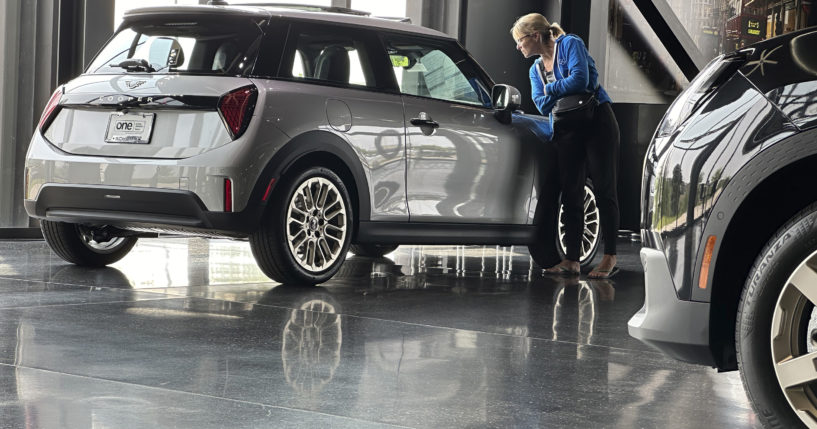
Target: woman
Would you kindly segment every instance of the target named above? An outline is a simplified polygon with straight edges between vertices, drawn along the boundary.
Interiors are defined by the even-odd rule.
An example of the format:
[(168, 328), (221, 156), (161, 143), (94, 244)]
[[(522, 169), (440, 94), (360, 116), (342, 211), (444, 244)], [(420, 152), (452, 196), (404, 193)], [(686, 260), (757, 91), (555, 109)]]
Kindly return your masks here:
[(603, 260), (589, 273), (588, 278), (608, 278), (616, 274), (616, 236), (619, 224), (619, 214), (616, 189), (619, 148), (619, 128), (611, 107), (611, 99), (598, 82), (598, 71), (582, 40), (578, 36), (566, 34), (557, 23), (550, 24), (542, 14), (532, 13), (518, 19), (511, 30), (517, 49), (527, 58), (538, 55), (529, 73), (534, 103), (543, 115), (550, 115), (555, 103), (562, 97), (595, 91), (599, 105), (595, 108), (592, 120), (583, 126), (555, 125), (553, 138), (558, 158), (560, 184), (564, 209), (566, 257), (558, 264), (546, 269), (545, 273), (577, 275), (580, 271), (579, 255), (584, 225), (584, 185), (588, 172), (593, 183), (599, 209), (604, 251)]

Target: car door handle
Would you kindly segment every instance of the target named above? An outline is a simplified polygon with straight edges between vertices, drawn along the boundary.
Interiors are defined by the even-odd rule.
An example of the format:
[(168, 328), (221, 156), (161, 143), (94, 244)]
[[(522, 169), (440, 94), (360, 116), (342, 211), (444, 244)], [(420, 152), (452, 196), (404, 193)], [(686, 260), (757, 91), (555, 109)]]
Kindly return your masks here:
[(440, 124), (431, 119), (429, 115), (424, 112), (420, 112), (417, 118), (410, 119), (410, 123), (415, 126), (428, 126), (434, 128), (438, 128)]

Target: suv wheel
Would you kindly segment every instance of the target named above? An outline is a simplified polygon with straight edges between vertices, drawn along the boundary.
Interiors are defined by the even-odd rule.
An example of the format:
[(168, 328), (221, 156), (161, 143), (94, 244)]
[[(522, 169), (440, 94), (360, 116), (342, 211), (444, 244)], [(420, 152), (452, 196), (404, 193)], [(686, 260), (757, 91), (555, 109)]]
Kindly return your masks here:
[(383, 245), (365, 244), (360, 245), (351, 245), (350, 249), (352, 253), (358, 256), (369, 257), (373, 257), (378, 258), (392, 252), (397, 249), (398, 245)]
[(42, 220), (40, 224), (44, 239), (52, 250), (61, 258), (67, 262), (82, 266), (102, 267), (118, 261), (128, 254), (137, 242), (138, 237), (124, 237), (112, 235), (106, 228), (97, 228), (75, 224)]
[(817, 428), (817, 369), (815, 365), (817, 352), (817, 263), (817, 204), (812, 204), (789, 221), (767, 244), (756, 261), (747, 280), (739, 305), (736, 330), (737, 357), (743, 383), (758, 415), (766, 427), (784, 428), (805, 427)]
[[(584, 201), (584, 229), (582, 234), (580, 255), (579, 262), (582, 267), (589, 266), (594, 258), (599, 246), (601, 236), (600, 223), (600, 216), (595, 195), (593, 191), (592, 186), (589, 182), (584, 187), (585, 192)], [(566, 256), (566, 249), (564, 241), (565, 235), (565, 229), (563, 219), (563, 204), (559, 203), (557, 234), (557, 247), (559, 254), (561, 260)]]
[(250, 243), (253, 254), (261, 270), (272, 279), (282, 283), (297, 284), (313, 284), (325, 282), (332, 277), (344, 261), (349, 247), (352, 229), (353, 214), (348, 193), (341, 179), (331, 170), (321, 167), (312, 167), (298, 174), (291, 180), (282, 181), (281, 186), (278, 190), (282, 203), (271, 207), (268, 217), (264, 220), (259, 230), (250, 236)]

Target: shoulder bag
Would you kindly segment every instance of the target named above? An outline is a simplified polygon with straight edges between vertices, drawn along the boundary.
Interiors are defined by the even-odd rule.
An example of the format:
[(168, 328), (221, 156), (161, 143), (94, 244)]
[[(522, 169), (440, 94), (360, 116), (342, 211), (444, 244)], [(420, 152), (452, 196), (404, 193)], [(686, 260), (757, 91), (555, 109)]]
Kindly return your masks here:
[[(569, 124), (580, 125), (592, 120), (594, 116), (595, 108), (598, 104), (595, 91), (587, 93), (577, 94), (565, 96), (557, 100), (555, 105), (552, 110), (554, 128), (558, 124), (560, 126)], [(557, 58), (553, 60), (556, 68), (558, 64)]]

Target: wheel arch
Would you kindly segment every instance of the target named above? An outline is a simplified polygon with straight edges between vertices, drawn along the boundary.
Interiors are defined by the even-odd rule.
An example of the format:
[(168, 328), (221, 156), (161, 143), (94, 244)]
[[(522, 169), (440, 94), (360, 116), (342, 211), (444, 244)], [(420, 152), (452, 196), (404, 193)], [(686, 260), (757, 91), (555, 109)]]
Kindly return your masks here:
[[(807, 185), (817, 169), (817, 153), (800, 154), (801, 158), (780, 164), (779, 153), (785, 144), (768, 154), (762, 153), (746, 166), (756, 166), (763, 163), (780, 166), (766, 170), (771, 172), (765, 176), (756, 174), (761, 168), (744, 168), (732, 179), (746, 179), (738, 176), (755, 175), (756, 185), (743, 188), (750, 189), (731, 215), (727, 227), (722, 232), (708, 226), (704, 231), (704, 237), (714, 234), (721, 239), (713, 260), (714, 268), (710, 282), (711, 287), (710, 326), (710, 347), (717, 366), (722, 370), (737, 370), (735, 339), (735, 327), (739, 301), (748, 273), (765, 245), (780, 227), (801, 210), (817, 200), (817, 188)], [(724, 207), (716, 204), (711, 213), (715, 217)], [(763, 222), (757, 222), (758, 214), (762, 214)], [(728, 186), (723, 192), (735, 191)]]
[[(367, 178), (363, 165), (359, 157), (350, 144), (341, 137), (327, 131), (309, 131), (293, 138), (277, 152), (269, 162), (259, 177), (252, 194), (255, 201), (262, 201), (262, 207), (259, 211), (262, 217), (272, 199), (263, 200), (270, 182), (276, 179), (269, 191), (274, 192), (280, 179), (288, 174), (307, 166), (318, 165), (331, 169), (342, 179), (347, 188), (355, 213), (354, 231), (352, 237), (353, 242), (358, 228), (359, 221), (369, 221), (371, 211), (370, 196)], [(257, 222), (261, 221), (260, 217)]]

